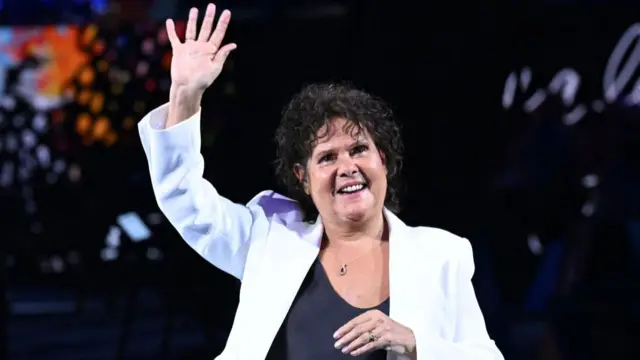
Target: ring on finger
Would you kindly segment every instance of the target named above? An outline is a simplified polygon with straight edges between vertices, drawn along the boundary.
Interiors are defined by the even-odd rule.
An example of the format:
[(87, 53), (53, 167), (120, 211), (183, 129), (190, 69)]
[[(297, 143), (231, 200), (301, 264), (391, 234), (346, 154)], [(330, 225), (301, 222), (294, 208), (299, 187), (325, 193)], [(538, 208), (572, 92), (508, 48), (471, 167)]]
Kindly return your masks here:
[(371, 331), (368, 334), (368, 341), (370, 342), (374, 342), (378, 340), (379, 338), (379, 336), (375, 334)]

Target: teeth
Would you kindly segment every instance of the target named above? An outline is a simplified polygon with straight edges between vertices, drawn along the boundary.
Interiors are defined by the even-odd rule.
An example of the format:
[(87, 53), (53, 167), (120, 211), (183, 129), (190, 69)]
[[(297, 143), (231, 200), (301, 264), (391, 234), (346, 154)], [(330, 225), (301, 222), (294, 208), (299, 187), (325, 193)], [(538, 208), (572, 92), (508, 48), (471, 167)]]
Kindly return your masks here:
[(341, 192), (346, 193), (350, 193), (358, 191), (363, 189), (365, 185), (361, 184), (357, 184), (359, 185), (354, 185), (346, 187), (340, 190)]

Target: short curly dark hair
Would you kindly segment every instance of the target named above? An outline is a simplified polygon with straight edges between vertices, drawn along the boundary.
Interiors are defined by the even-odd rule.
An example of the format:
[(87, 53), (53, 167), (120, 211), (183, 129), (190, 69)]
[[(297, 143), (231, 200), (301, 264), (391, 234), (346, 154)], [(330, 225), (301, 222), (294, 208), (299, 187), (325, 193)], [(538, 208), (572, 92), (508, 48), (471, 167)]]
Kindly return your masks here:
[(400, 209), (401, 181), (400, 174), (402, 166), (404, 148), (399, 127), (390, 108), (384, 101), (348, 84), (313, 84), (305, 87), (295, 95), (282, 112), (282, 117), (275, 136), (277, 147), (277, 158), (275, 168), (278, 179), (284, 186), (288, 196), (299, 202), (306, 221), (315, 221), (318, 211), (309, 195), (305, 193), (303, 186), (293, 172), (297, 164), (305, 166), (317, 142), (318, 131), (334, 118), (343, 118), (351, 122), (354, 126), (353, 130), (358, 131), (364, 129), (369, 133), (378, 149), (384, 154), (388, 185), (385, 201), (385, 207), (396, 214)]

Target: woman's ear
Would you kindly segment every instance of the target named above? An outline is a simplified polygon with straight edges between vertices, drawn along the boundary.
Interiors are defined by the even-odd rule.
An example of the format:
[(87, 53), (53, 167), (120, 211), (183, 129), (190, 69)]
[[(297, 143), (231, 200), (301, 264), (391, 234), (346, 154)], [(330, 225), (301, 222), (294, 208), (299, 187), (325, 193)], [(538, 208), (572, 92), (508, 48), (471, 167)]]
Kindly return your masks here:
[(310, 193), (307, 178), (305, 169), (302, 165), (298, 164), (297, 163), (294, 167), (294, 173), (297, 178), (302, 185), (305, 193), (310, 196)]

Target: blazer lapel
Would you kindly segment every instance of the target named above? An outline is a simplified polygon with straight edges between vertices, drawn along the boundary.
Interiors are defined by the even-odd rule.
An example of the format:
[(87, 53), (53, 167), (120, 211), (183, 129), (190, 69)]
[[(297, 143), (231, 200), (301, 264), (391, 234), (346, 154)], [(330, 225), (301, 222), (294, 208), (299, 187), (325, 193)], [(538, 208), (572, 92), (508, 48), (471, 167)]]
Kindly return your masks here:
[[(419, 306), (419, 294), (414, 293), (418, 287), (415, 283), (414, 275), (418, 269), (413, 268), (420, 266), (416, 252), (415, 245), (410, 236), (407, 226), (391, 212), (385, 209), (385, 215), (389, 229), (389, 264), (390, 298), (390, 316), (393, 320), (413, 329), (421, 324), (416, 324), (416, 307)], [(404, 357), (389, 352), (387, 358), (389, 360), (404, 359)]]
[(251, 339), (251, 344), (247, 350), (251, 355), (247, 358), (256, 359), (264, 359), (280, 327), (284, 321), (302, 283), (310, 268), (318, 255), (323, 231), (319, 218), (316, 223), (310, 226), (304, 223), (296, 224), (297, 228), (281, 226), (277, 231), (271, 230), (260, 267), (261, 271), (260, 276), (256, 277), (253, 284), (259, 290), (253, 294), (260, 294), (260, 297), (255, 299), (253, 312), (255, 316), (253, 324), (248, 325), (254, 328), (250, 333), (259, 334), (258, 338)]

